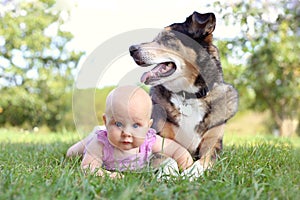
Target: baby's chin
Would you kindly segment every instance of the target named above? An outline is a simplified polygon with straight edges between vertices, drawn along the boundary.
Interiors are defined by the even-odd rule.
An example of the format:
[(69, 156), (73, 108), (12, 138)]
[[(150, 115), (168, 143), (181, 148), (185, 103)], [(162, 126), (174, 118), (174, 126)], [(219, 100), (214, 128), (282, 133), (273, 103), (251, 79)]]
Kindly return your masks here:
[(137, 154), (139, 151), (139, 147), (133, 146), (127, 145), (129, 146), (119, 146), (118, 149), (123, 152), (133, 154)]

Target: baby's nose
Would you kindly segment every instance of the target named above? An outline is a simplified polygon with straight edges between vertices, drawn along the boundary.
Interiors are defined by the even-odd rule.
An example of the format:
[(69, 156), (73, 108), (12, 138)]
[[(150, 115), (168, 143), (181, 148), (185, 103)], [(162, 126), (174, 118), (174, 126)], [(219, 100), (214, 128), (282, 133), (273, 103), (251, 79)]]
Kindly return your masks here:
[(122, 135), (127, 137), (131, 137), (132, 136), (131, 131), (129, 128), (124, 128), (122, 132)]

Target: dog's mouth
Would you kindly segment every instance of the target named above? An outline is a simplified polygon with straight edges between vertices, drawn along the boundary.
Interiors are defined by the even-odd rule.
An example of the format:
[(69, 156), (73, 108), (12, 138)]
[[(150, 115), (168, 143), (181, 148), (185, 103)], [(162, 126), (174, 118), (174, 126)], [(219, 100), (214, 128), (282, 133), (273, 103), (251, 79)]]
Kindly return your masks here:
[(160, 78), (167, 77), (173, 74), (176, 70), (176, 66), (174, 62), (165, 62), (157, 64), (154, 68), (149, 71), (144, 73), (142, 76), (140, 81), (143, 83), (147, 84), (151, 84), (151, 83), (156, 81), (160, 79)]

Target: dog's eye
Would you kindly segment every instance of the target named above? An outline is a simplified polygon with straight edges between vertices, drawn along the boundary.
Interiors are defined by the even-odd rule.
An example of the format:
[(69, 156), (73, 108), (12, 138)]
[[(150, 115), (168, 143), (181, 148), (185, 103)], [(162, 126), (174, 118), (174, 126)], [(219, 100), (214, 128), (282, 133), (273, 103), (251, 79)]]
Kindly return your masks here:
[(165, 41), (168, 41), (173, 40), (173, 37), (169, 35), (164, 35), (161, 39)]

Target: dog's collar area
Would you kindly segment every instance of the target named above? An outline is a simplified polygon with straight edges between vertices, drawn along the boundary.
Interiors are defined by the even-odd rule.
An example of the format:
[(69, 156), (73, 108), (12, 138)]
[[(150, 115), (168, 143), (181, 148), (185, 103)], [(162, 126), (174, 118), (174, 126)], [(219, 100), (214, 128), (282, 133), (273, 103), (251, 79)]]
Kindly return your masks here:
[(181, 91), (176, 93), (178, 95), (180, 95), (184, 97), (184, 99), (198, 99), (206, 96), (208, 92), (208, 88), (206, 87), (199, 89), (199, 91), (195, 93), (190, 93), (185, 91)]

